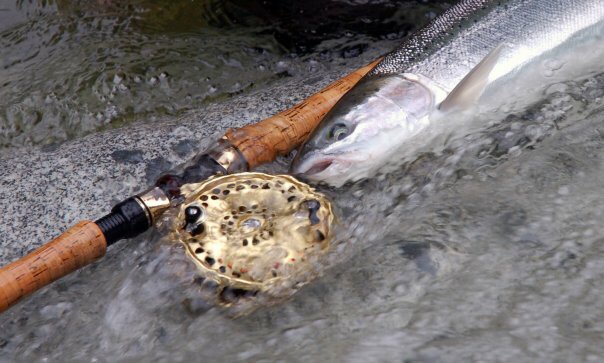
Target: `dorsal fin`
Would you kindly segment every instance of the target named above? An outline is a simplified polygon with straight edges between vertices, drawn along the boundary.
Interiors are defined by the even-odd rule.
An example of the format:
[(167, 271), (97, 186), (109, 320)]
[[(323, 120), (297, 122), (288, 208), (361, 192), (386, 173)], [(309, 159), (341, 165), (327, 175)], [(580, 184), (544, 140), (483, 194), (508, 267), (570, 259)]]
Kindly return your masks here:
[(447, 97), (439, 106), (439, 110), (444, 112), (468, 107), (476, 101), (481, 95), (487, 84), (489, 75), (497, 63), (503, 46), (501, 44), (496, 47), (472, 69), (450, 93)]

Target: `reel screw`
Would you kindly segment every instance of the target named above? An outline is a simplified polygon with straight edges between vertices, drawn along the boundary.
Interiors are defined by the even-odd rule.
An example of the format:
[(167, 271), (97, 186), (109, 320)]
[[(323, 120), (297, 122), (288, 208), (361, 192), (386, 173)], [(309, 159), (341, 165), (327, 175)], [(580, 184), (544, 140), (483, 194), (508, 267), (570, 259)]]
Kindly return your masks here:
[(320, 219), (317, 215), (317, 213), (321, 206), (319, 202), (319, 201), (312, 199), (314, 200), (309, 200), (305, 202), (306, 206), (308, 209), (309, 213), (308, 217), (311, 223), (311, 225), (314, 225), (320, 223)]
[(202, 223), (198, 224), (193, 227), (188, 229), (191, 235), (194, 236), (198, 235), (204, 232), (205, 230), (204, 224)]
[(190, 206), (185, 209), (185, 220), (187, 224), (190, 224), (195, 222), (199, 219), (202, 214), (202, 212), (200, 208), (196, 206)]

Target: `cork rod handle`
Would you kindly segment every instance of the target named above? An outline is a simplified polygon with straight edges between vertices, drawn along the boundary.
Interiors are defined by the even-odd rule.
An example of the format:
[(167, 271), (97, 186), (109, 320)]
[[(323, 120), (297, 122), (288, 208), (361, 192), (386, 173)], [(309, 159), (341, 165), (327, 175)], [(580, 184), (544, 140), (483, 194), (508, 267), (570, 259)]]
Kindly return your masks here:
[(103, 256), (106, 250), (106, 242), (103, 233), (95, 223), (90, 221), (82, 221), (77, 224), (55, 239), (22, 258), (0, 269), (0, 312), (4, 311), (17, 302), (23, 297), (84, 266)]
[(381, 58), (369, 64), (332, 83), (317, 93), (291, 108), (255, 124), (251, 124), (235, 130), (229, 129), (224, 137), (243, 154), (250, 169), (262, 164), (273, 161), (277, 156), (286, 154), (301, 144), (316, 127), (325, 115), (347, 91), (351, 89), (355, 84), (381, 61)]

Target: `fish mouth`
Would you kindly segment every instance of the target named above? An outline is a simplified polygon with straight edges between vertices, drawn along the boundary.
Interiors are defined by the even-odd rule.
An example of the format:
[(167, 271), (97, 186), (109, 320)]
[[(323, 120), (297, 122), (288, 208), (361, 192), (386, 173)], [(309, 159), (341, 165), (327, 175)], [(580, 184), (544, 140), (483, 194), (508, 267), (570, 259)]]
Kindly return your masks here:
[(323, 171), (329, 167), (333, 163), (333, 159), (328, 159), (317, 162), (302, 174), (308, 175), (312, 175), (317, 174)]
[(352, 155), (345, 154), (329, 155), (320, 155), (314, 154), (314, 155), (297, 163), (292, 165), (290, 172), (303, 180), (325, 183), (332, 186), (339, 187), (350, 179), (351, 173), (354, 174), (352, 167), (357, 161)]
[(315, 175), (322, 172), (331, 166), (335, 160), (335, 158), (329, 157), (324, 157), (318, 160), (314, 160), (310, 159), (303, 162), (294, 162), (290, 171), (294, 174), (298, 175), (309, 176)]

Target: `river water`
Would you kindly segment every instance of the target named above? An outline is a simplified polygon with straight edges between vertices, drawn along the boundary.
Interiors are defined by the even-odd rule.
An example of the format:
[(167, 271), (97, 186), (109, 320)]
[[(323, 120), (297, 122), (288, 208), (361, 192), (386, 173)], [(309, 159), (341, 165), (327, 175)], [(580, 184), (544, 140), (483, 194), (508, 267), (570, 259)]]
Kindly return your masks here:
[[(429, 152), (385, 175), (336, 189), (318, 187), (332, 199), (346, 228), (321, 277), (299, 291), (289, 300), (234, 319), (232, 312), (212, 305), (199, 296), (190, 262), (157, 230), (127, 243), (118, 244), (104, 260), (41, 291), (0, 318), (0, 359), (7, 361), (208, 361), (485, 362), (601, 362), (604, 358), (604, 295), (599, 287), (604, 277), (604, 198), (601, 192), (604, 178), (604, 98), (604, 75), (596, 73), (550, 86), (537, 103), (494, 123), (487, 115), (478, 115), (475, 124), (486, 125), (471, 133), (450, 138), (439, 153)], [(264, 168), (270, 172), (285, 171), (284, 161)], [(31, 135), (23, 131), (18, 137), (32, 141)], [(267, 84), (277, 75), (267, 71)], [(278, 51), (270, 57), (283, 58)]]
[[(424, 23), (444, 6), (437, 0), (434, 5), (403, 1), (388, 5), (357, 3), (337, 5), (337, 1), (324, 3), (313, 1), (295, 3), (287, 7), (277, 4), (260, 6), (254, 2), (203, 0), (183, 0), (159, 2), (146, 0), (96, 1), (62, 0), (52, 1), (30, 0), (3, 0), (0, 4), (0, 124), (0, 147), (54, 144), (104, 129), (118, 127), (142, 118), (150, 122), (164, 115), (173, 115), (264, 86), (281, 78), (298, 75), (310, 66), (302, 60), (313, 61), (309, 65), (321, 70), (321, 63), (337, 58), (357, 57), (372, 41), (390, 38), (394, 43), (418, 24)], [(320, 14), (309, 10), (320, 5), (326, 8)]]

